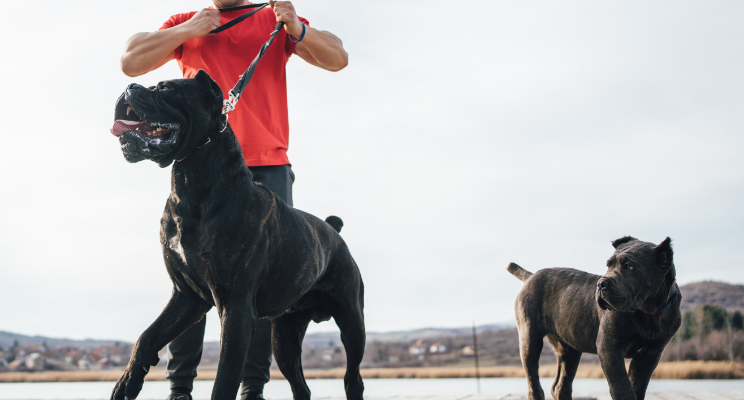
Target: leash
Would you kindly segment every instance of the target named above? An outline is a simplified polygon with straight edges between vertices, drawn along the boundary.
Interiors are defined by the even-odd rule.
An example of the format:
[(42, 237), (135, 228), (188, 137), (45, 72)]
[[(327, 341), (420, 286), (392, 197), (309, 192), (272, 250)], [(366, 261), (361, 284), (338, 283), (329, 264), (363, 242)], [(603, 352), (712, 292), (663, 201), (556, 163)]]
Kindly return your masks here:
[[(268, 41), (263, 44), (257, 56), (251, 63), (245, 73), (241, 75), (235, 86), (229, 92), (228, 99), (225, 99), (223, 103), (222, 114), (226, 114), (234, 109), (243, 91), (249, 82), (259, 62), (275, 38), (284, 27), (284, 22), (279, 22), (272, 32)], [(220, 13), (255, 8), (255, 10), (250, 11), (211, 31), (212, 34), (218, 33), (228, 29), (250, 17), (265, 7), (269, 5), (268, 3), (259, 3), (242, 6), (232, 7), (219, 9)]]
[(211, 31), (210, 34), (215, 34), (226, 30), (248, 18), (268, 5), (268, 3), (259, 3), (242, 6), (230, 7), (218, 9), (219, 13), (235, 11), (246, 9), (256, 8), (257, 9), (242, 15), (219, 27)]

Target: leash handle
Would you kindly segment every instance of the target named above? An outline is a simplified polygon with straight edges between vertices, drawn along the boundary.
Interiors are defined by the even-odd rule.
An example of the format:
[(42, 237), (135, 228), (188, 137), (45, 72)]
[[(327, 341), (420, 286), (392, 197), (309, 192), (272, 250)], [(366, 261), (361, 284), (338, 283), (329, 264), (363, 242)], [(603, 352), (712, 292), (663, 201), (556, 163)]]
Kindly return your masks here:
[(268, 41), (263, 44), (257, 56), (251, 63), (245, 73), (240, 76), (240, 78), (234, 87), (230, 90), (228, 99), (224, 100), (222, 113), (226, 114), (231, 111), (234, 110), (242, 92), (249, 82), (259, 62), (275, 38), (284, 27), (284, 22), (279, 22), (275, 27), (274, 31), (272, 32)]
[(231, 7), (218, 9), (219, 13), (241, 10), (246, 9), (257, 8), (254, 10), (246, 13), (213, 30), (209, 34), (215, 34), (221, 32), (230, 28), (248, 18), (256, 13), (265, 7), (269, 5), (268, 3), (256, 3), (258, 4), (253, 4), (242, 6)]

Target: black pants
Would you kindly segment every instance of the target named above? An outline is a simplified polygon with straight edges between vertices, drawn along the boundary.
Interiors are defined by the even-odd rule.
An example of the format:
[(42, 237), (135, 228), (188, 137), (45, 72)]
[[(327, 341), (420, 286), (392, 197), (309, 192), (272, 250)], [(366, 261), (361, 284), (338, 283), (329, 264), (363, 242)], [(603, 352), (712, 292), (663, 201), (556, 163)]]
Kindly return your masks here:
[[(206, 316), (174, 340), (167, 347), (167, 368), (165, 377), (170, 380), (171, 389), (178, 388), (190, 391), (193, 387), (193, 380), (196, 376), (196, 369), (201, 359), (206, 321)], [(250, 343), (247, 360), (244, 367), (241, 394), (252, 393), (262, 393), (263, 387), (270, 379), (269, 371), (272, 359), (271, 338), (271, 322), (267, 319), (258, 319), (255, 330)], [(254, 182), (260, 183), (272, 191), (289, 205), (292, 206), (292, 185), (294, 181), (294, 176), (290, 165), (250, 167)]]

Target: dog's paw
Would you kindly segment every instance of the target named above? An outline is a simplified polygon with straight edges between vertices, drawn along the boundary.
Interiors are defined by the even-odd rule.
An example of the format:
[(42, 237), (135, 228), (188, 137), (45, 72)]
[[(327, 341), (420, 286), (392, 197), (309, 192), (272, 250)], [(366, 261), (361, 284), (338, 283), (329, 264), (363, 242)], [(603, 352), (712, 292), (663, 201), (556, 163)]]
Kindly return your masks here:
[(126, 369), (124, 373), (117, 383), (111, 396), (111, 400), (134, 400), (139, 394), (143, 386), (144, 379), (149, 370), (149, 366), (131, 366)]

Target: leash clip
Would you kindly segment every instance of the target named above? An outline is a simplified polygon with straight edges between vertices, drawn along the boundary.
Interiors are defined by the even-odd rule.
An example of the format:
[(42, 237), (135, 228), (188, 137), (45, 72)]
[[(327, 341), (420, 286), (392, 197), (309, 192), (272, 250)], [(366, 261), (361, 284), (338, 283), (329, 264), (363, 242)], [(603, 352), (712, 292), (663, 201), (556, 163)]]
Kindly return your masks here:
[(223, 103), (222, 114), (226, 114), (229, 112), (234, 110), (239, 98), (239, 95), (235, 95), (232, 90), (229, 93), (229, 98), (224, 100)]

